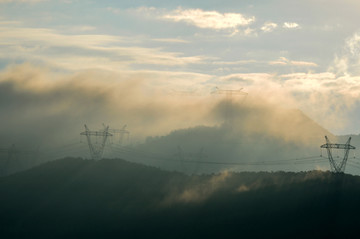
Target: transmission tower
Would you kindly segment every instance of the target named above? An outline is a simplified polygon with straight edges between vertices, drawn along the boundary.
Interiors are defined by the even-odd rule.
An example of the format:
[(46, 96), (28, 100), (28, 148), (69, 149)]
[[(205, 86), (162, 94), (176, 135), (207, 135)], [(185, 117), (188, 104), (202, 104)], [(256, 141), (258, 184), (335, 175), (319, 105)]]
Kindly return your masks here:
[[(108, 133), (109, 132), (115, 135), (118, 134), (119, 136), (119, 144), (122, 145), (124, 140), (125, 135), (127, 136), (126, 139), (128, 142), (129, 140), (130, 132), (127, 130), (126, 129), (127, 125), (125, 125), (120, 129), (108, 129)], [(103, 123), (104, 130), (106, 128), (105, 124)]]
[[(326, 144), (321, 145), (321, 148), (326, 148), (330, 164), (331, 170), (332, 172), (339, 173), (343, 173), (345, 170), (346, 164), (348, 157), (350, 149), (356, 149), (354, 146), (350, 145), (351, 137), (349, 137), (349, 138), (345, 144), (332, 144), (328, 138), (329, 137), (325, 136), (326, 142)], [(343, 149), (344, 151), (344, 157), (341, 162), (336, 162), (333, 157), (332, 153), (332, 149)]]
[[(85, 127), (85, 131), (81, 133), (80, 134), (80, 135), (84, 135), (86, 136), (90, 152), (92, 159), (96, 160), (100, 160), (102, 157), (106, 142), (106, 141), (109, 136), (113, 136), (112, 134), (108, 132), (109, 128), (109, 126), (105, 127), (103, 130), (99, 131), (90, 131), (86, 124), (83, 126)], [(95, 137), (95, 144), (92, 140), (92, 137)], [(98, 143), (98, 139), (100, 136), (100, 143)]]
[[(37, 159), (39, 154), (39, 150), (25, 150), (19, 149), (14, 145), (16, 144), (12, 144), (9, 148), (0, 148), (0, 153), (6, 153), (7, 157), (2, 165), (0, 172), (0, 175), (4, 175), (9, 173), (9, 171), (13, 171), (15, 170), (17, 171), (28, 167), (35, 163), (36, 162), (33, 161)], [(30, 156), (32, 160), (32, 162), (28, 161)], [(11, 166), (12, 170), (8, 170)], [(27, 157), (23, 158), (25, 157), (23, 156), (29, 156)]]
[(245, 101), (248, 94), (248, 93), (241, 91), (244, 89), (242, 88), (241, 88), (237, 90), (229, 90), (219, 89), (217, 86), (214, 91), (211, 92), (211, 94), (225, 95), (226, 96), (226, 100), (224, 103), (224, 111), (225, 121), (228, 125), (232, 125), (232, 122), (234, 115), (233, 116), (234, 106), (232, 100), (233, 96), (244, 96), (243, 101), (242, 99), (241, 104)]
[(247, 96), (248, 94), (248, 93), (241, 91), (244, 89), (242, 88), (241, 88), (237, 90), (228, 90), (220, 89), (217, 87), (215, 87), (215, 90), (210, 93), (213, 94), (225, 94), (228, 98), (232, 98), (233, 95), (242, 95)]

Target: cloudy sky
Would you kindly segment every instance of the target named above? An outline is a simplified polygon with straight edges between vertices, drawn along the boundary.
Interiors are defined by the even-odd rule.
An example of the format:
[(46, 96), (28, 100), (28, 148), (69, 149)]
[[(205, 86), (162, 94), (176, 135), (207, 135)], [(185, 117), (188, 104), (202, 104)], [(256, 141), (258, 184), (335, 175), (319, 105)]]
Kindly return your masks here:
[(38, 67), (45, 69), (53, 75), (72, 75), (82, 72), (94, 71), (115, 74), (123, 79), (142, 78), (149, 87), (170, 94), (189, 92), (198, 95), (208, 95), (217, 87), (224, 89), (237, 89), (242, 88), (253, 97), (260, 97), (264, 100), (290, 108), (300, 109), (320, 124), (335, 134), (360, 133), (360, 32), (359, 19), (360, 2), (353, 0), (304, 0), (300, 1), (270, 0), (266, 1), (250, 0), (237, 1), (233, 0), (163, 1), (157, 0), (101, 1), (79, 0), (0, 0), (0, 69), (3, 74), (8, 74), (10, 67), (26, 64), (27, 68)]

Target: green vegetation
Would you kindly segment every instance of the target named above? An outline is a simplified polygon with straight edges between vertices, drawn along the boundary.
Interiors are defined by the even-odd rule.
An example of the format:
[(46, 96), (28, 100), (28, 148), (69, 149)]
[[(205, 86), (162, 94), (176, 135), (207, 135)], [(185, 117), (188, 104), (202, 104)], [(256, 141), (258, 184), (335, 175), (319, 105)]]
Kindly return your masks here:
[(198, 176), (187, 176), (181, 173), (165, 171), (155, 168), (127, 162), (122, 160), (108, 160), (94, 161), (70, 158), (47, 163), (24, 172), (0, 178), (0, 238), (7, 238), (227, 238), (282, 237), (293, 238), (300, 237), (313, 238), (346, 237), (355, 234), (360, 223), (356, 218), (359, 214), (358, 203), (360, 196), (360, 177), (348, 175), (335, 175), (328, 172), (317, 171), (296, 173), (279, 172), (275, 173), (227, 173)]

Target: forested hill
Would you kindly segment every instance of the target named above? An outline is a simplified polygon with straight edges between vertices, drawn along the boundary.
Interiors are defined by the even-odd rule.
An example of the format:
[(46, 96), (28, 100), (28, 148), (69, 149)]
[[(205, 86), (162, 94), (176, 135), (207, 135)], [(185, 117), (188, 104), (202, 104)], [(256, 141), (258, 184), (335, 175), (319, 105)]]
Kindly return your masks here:
[(225, 172), (218, 174), (195, 176), (187, 176), (180, 173), (163, 171), (159, 169), (119, 160), (108, 160), (94, 161), (70, 158), (47, 163), (36, 168), (9, 176), (0, 178), (0, 238), (245, 238), (263, 237), (312, 238), (348, 237), (357, 234), (357, 229), (360, 225), (358, 218), (360, 197), (360, 177), (316, 171), (296, 173), (277, 172), (273, 173), (239, 173)]

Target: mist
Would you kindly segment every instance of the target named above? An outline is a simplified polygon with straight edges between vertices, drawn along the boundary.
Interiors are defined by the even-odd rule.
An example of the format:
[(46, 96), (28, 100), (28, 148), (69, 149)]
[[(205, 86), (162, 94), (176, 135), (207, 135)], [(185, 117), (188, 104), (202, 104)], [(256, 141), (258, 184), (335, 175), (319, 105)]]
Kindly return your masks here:
[(1, 74), (0, 78), (1, 104), (1, 113), (4, 123), (1, 127), (2, 133), (1, 143), (15, 142), (39, 144), (49, 143), (53, 144), (60, 143), (72, 137), (77, 137), (82, 130), (85, 123), (95, 130), (102, 127), (101, 122), (114, 128), (127, 124), (131, 128), (133, 139), (136, 142), (149, 135), (160, 135), (170, 131), (175, 128), (189, 127), (194, 124), (205, 124), (210, 122), (204, 121), (206, 115), (213, 104), (202, 98), (191, 100), (169, 95), (160, 95), (156, 89), (147, 88), (145, 80), (140, 78), (122, 79), (120, 75), (99, 71), (89, 71), (71, 75), (57, 74), (46, 69), (27, 64), (11, 67)]
[[(333, 135), (290, 104), (280, 104), (275, 102), (283, 101), (285, 96), (278, 93), (279, 101), (255, 96), (250, 93), (246, 96), (230, 96), (213, 94), (209, 92), (200, 94), (179, 93), (151, 84), (145, 76), (123, 77), (112, 72), (91, 70), (73, 74), (53, 71), (45, 67), (28, 64), (10, 66), (0, 74), (0, 113), (2, 117), (0, 145), (4, 148), (14, 144), (23, 149), (41, 148), (39, 151), (48, 152), (48, 157), (75, 156), (89, 157), (87, 146), (83, 138), (79, 147), (63, 154), (57, 154), (56, 148), (81, 142), (80, 133), (84, 131), (84, 123), (92, 130), (101, 130), (103, 123), (114, 129), (118, 129), (126, 125), (130, 133), (130, 140), (125, 143), (132, 151), (118, 151), (110, 146), (105, 149), (104, 157), (120, 157), (169, 169), (195, 173), (200, 166), (189, 161), (241, 162), (290, 159), (319, 155), (319, 147), (323, 142), (324, 134), (334, 139)], [(227, 169), (236, 170), (277, 169), (294, 170), (294, 167), (260, 167), (218, 166), (202, 167), (202, 172), (210, 172)], [(164, 160), (149, 159), (149, 155), (161, 156)], [(186, 163), (171, 162), (180, 160), (186, 160)], [(113, 144), (117, 139), (109, 139)], [(305, 168), (296, 166), (297, 170)], [(178, 158), (181, 152), (183, 158)]]

